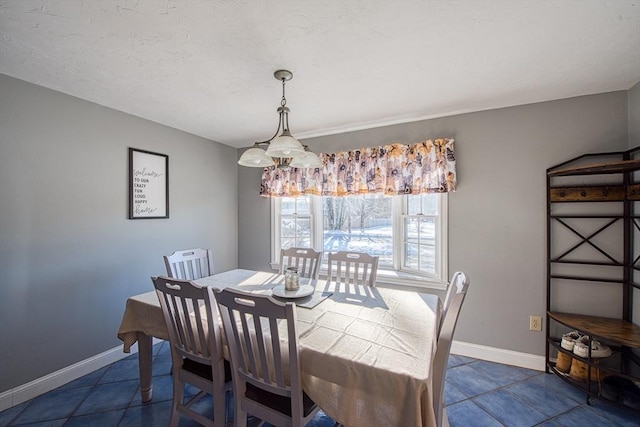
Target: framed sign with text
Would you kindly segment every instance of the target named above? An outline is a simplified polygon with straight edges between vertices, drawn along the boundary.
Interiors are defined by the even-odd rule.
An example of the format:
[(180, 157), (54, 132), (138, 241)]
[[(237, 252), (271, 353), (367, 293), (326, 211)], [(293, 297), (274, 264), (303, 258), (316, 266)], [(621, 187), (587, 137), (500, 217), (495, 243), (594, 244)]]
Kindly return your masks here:
[(169, 168), (167, 155), (137, 149), (129, 148), (129, 219), (144, 219), (169, 218)]

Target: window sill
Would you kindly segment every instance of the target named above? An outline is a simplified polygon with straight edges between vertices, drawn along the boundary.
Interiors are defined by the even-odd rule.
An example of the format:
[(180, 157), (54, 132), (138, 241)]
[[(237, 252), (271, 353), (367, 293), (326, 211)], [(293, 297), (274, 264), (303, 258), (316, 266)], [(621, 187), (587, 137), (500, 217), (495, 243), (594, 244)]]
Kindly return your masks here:
[[(400, 288), (404, 287), (413, 288), (417, 291), (426, 289), (439, 290), (446, 290), (449, 282), (430, 279), (422, 276), (416, 275), (401, 271), (378, 269), (376, 284), (383, 285), (392, 285)], [(321, 268), (320, 277), (327, 278), (327, 272), (326, 268)], [(279, 269), (279, 263), (271, 263), (271, 267), (278, 272)]]
[(376, 283), (383, 285), (387, 284), (424, 289), (447, 290), (448, 282), (428, 278), (400, 271), (388, 270), (378, 270)]

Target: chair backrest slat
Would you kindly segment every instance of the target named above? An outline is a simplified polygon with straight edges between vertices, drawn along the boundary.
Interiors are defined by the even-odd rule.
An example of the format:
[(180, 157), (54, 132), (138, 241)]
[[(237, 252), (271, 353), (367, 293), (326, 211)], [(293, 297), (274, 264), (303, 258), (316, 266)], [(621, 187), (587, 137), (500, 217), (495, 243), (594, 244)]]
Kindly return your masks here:
[(328, 254), (328, 279), (331, 281), (360, 285), (375, 286), (376, 280), (379, 257), (370, 255), (365, 253), (349, 251), (342, 251), (335, 253)]
[[(280, 339), (277, 325), (277, 321), (274, 317), (269, 319), (270, 329), (272, 332), (271, 338), (272, 346), (272, 350), (274, 354), (280, 355), (282, 350), (280, 346)], [(276, 382), (278, 387), (285, 388), (285, 382), (284, 369), (281, 357), (274, 357), (274, 363)]]
[(300, 277), (318, 279), (320, 270), (319, 266), (321, 262), (322, 252), (318, 252), (310, 248), (291, 247), (293, 248), (282, 249), (280, 259), (280, 274), (284, 274), (287, 267), (293, 267), (297, 268)]

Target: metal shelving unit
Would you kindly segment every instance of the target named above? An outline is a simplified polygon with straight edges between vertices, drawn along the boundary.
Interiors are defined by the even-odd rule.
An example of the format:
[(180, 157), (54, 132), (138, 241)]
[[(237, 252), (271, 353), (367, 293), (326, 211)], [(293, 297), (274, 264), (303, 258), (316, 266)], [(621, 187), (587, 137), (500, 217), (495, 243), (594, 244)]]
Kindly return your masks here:
[[(640, 248), (634, 247), (640, 239), (640, 216), (635, 213), (640, 205), (640, 185), (637, 178), (640, 174), (640, 146), (629, 151), (587, 154), (547, 169), (547, 285), (546, 360), (547, 372), (553, 372), (571, 384), (585, 391), (587, 403), (591, 398), (600, 397), (600, 377), (613, 374), (640, 382), (640, 327), (632, 323), (634, 292), (640, 292), (640, 283), (634, 282), (634, 272), (640, 271)], [(619, 316), (615, 318), (594, 316), (589, 313), (578, 314), (566, 311), (579, 311), (574, 307), (570, 310), (560, 307), (563, 303), (560, 297), (563, 287), (580, 288), (580, 298), (587, 300), (593, 295), (592, 304), (598, 304), (597, 297), (609, 289), (620, 294)], [(562, 331), (576, 330), (611, 347), (613, 354), (605, 358), (581, 358), (560, 346)], [(561, 352), (587, 365), (587, 379), (574, 378), (556, 369), (554, 357)], [(623, 250), (610, 246), (619, 242)], [(570, 239), (576, 240), (564, 247)]]

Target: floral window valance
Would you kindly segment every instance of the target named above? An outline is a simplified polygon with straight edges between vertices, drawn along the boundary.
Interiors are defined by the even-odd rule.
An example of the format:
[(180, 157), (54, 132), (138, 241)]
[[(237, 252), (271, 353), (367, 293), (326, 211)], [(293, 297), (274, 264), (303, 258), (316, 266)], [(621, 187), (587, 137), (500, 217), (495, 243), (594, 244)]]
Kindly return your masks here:
[(321, 168), (309, 169), (292, 168), (286, 171), (271, 167), (263, 170), (260, 195), (266, 197), (293, 197), (303, 195), (344, 196), (348, 195), (378, 193), (389, 195), (413, 194), (456, 191), (456, 177), (454, 147), (454, 140), (448, 137), (411, 144), (398, 143), (335, 153), (321, 153), (320, 157), (325, 165)]

